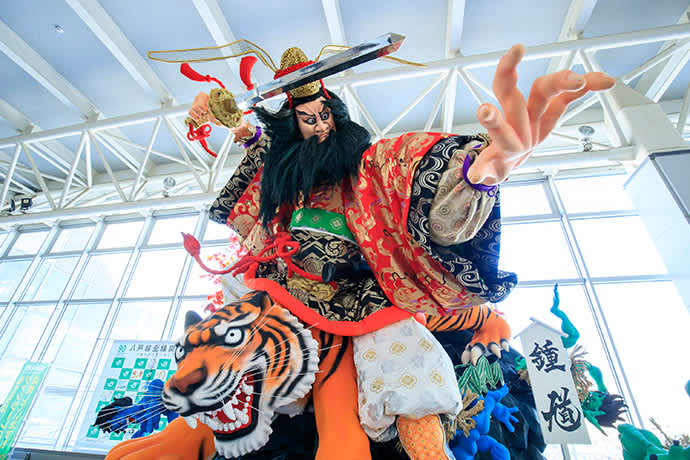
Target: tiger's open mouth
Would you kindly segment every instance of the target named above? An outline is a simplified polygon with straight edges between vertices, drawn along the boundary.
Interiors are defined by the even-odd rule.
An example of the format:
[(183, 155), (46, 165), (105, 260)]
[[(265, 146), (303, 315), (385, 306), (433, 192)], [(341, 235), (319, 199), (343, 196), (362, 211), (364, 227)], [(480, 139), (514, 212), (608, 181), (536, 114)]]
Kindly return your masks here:
[(251, 372), (243, 375), (234, 392), (230, 395), (223, 397), (224, 406), (215, 410), (197, 413), (192, 416), (212, 429), (216, 438), (220, 440), (230, 440), (243, 435), (242, 432), (254, 429), (258, 418), (258, 413), (257, 409), (261, 392), (261, 377)]

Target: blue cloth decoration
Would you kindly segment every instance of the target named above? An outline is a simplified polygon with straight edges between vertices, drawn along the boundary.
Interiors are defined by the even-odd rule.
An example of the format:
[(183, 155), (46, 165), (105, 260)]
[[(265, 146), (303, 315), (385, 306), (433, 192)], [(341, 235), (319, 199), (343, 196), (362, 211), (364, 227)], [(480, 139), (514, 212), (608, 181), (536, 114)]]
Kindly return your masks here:
[(506, 447), (488, 435), (491, 423), (490, 419), (492, 415), (511, 433), (515, 431), (513, 424), (519, 421), (513, 414), (520, 409), (513, 407), (507, 407), (499, 402), (508, 394), (509, 389), (505, 385), (498, 390), (488, 392), (483, 399), (480, 395), (475, 402), (484, 399), (484, 409), (473, 417), (476, 424), (475, 428), (471, 429), (467, 438), (460, 429), (450, 443), (450, 447), (457, 460), (472, 460), (478, 452), (488, 452), (494, 460), (511, 460), (510, 452)]

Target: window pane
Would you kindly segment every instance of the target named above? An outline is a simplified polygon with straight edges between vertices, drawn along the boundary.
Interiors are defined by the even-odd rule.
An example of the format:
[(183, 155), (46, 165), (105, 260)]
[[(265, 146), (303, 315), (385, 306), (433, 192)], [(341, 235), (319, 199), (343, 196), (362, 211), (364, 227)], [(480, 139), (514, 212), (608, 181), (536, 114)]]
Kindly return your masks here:
[(38, 397), (26, 422), (28, 429), (23, 430), (21, 437), (19, 441), (19, 445), (29, 446), (52, 447), (56, 440), (63, 425), (76, 391), (68, 389), (46, 387)]
[(115, 340), (159, 340), (161, 336), (171, 305), (170, 301), (162, 302), (126, 302), (122, 304), (111, 334), (110, 339)]
[(23, 301), (39, 300), (58, 300), (70, 278), (79, 257), (75, 257), (59, 258), (49, 258), (45, 259), (36, 272), (24, 296)]
[(198, 220), (200, 216), (195, 215), (177, 218), (160, 218), (156, 219), (153, 229), (148, 242), (149, 245), (164, 244), (178, 244), (182, 245), (183, 240), (180, 232), (193, 234)]
[(690, 411), (690, 401), (684, 387), (688, 380), (687, 335), (690, 330), (690, 315), (672, 282), (605, 285), (595, 285), (596, 291), (612, 327), (612, 333), (632, 390), (643, 419), (655, 418), (670, 435), (677, 435), (688, 431), (687, 416)]
[[(228, 226), (220, 224), (214, 221), (209, 220), (205, 231), (204, 240), (207, 241), (222, 240), (227, 241), (229, 238), (232, 231)], [(1, 242), (1, 236), (0, 239)]]
[(108, 310), (108, 304), (70, 304), (66, 308), (55, 334), (52, 339), (45, 356), (44, 361), (53, 363), (48, 378), (48, 383), (52, 385), (69, 386), (76, 388), (82, 373), (88, 361), (90, 352), (94, 347), (99, 332)]
[(98, 244), (98, 249), (114, 248), (133, 247), (135, 244), (143, 226), (144, 221), (134, 221), (130, 222), (114, 223), (107, 224)]
[(0, 402), (5, 399), (24, 362), (29, 360), (54, 308), (53, 306), (23, 306), (17, 308), (0, 340), (0, 379)]
[(590, 273), (594, 277), (647, 275), (656, 274), (666, 274), (667, 270), (640, 218), (636, 216), (628, 217), (573, 221), (572, 226)]
[(27, 260), (18, 261), (0, 261), (0, 273), (3, 273), (0, 277), (0, 301), (8, 301), (14, 292), (25, 273), (31, 262)]
[(107, 254), (92, 255), (89, 260), (71, 298), (75, 299), (93, 299), (97, 298), (101, 299), (114, 297), (130, 256), (129, 252), (125, 253)]
[(49, 231), (39, 231), (35, 232), (20, 232), (13, 245), (9, 255), (31, 255), (37, 253), (45, 239), (48, 235)]
[(501, 250), (500, 269), (517, 272), (519, 280), (560, 279), (577, 278), (577, 273), (559, 222), (548, 222), (546, 223), (504, 225), (501, 240)]
[(84, 249), (95, 226), (84, 226), (86, 227), (65, 228), (61, 230), (54, 245), (50, 251), (54, 252), (80, 251)]
[(627, 175), (613, 175), (596, 177), (572, 179), (564, 179), (556, 181), (557, 188), (568, 213), (576, 213), (595, 212), (615, 210), (626, 210), (635, 209), (623, 185), (627, 179)]
[(127, 292), (127, 297), (165, 297), (174, 295), (184, 260), (187, 255), (183, 249), (176, 249), (172, 250), (148, 251), (142, 254), (134, 273), (133, 278)]
[(532, 184), (521, 186), (505, 186), (501, 187), (500, 195), (501, 203), (501, 215), (505, 217), (526, 215), (551, 214), (552, 212), (542, 184)]
[(184, 324), (185, 316), (188, 311), (193, 311), (200, 315), (203, 319), (210, 315), (209, 311), (205, 311), (206, 306), (210, 303), (206, 300), (188, 300), (186, 301), (182, 301), (176, 318), (175, 325), (171, 333), (170, 340), (177, 340), (184, 334)]

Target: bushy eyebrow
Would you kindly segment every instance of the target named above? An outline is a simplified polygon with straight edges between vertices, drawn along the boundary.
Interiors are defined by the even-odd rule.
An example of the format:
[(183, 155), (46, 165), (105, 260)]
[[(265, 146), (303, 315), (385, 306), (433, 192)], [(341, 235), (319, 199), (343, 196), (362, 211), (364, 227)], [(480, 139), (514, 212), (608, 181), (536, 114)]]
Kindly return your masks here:
[[(306, 116), (315, 116), (315, 114), (307, 113), (296, 109), (296, 113), (299, 115)], [(326, 111), (329, 107), (327, 107), (324, 103), (323, 108), (320, 112), (319, 110), (319, 115), (320, 115)]]

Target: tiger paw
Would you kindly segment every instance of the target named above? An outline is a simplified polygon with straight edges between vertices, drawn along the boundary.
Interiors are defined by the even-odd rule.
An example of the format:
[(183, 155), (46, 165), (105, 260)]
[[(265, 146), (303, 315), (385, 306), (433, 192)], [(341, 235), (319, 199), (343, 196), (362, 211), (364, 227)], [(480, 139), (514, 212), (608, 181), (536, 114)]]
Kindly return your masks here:
[(178, 417), (167, 425), (165, 429), (155, 434), (122, 442), (115, 446), (106, 456), (106, 460), (150, 460), (154, 459), (179, 460), (194, 458), (209, 460), (214, 458), (216, 454), (213, 432), (208, 426), (200, 423), (193, 430), (182, 417)]
[(462, 355), (462, 362), (466, 363), (471, 361), (475, 366), (480, 356), (492, 354), (500, 358), (501, 356), (501, 350), (509, 351), (509, 339), (511, 335), (510, 327), (502, 316), (498, 315), (495, 311), (491, 311), (488, 306), (481, 306), (487, 309), (487, 318), (481, 327), (475, 331), (472, 340), (468, 344)]

